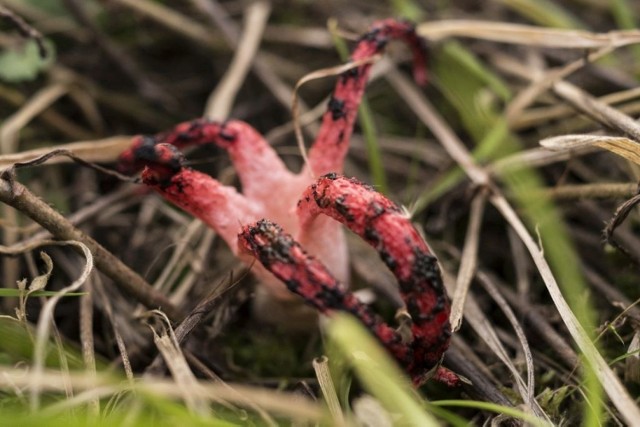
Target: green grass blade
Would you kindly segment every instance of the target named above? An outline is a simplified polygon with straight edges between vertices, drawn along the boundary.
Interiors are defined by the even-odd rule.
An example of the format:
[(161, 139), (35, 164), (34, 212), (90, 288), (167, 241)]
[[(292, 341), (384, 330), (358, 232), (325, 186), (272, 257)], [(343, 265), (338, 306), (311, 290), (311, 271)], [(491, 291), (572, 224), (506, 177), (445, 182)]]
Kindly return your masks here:
[(347, 355), (358, 377), (367, 391), (381, 402), (386, 410), (403, 417), (397, 421), (399, 425), (406, 425), (426, 427), (439, 425), (436, 419), (428, 413), (417, 399), (407, 378), (401, 372), (398, 366), (391, 360), (389, 356), (363, 327), (360, 323), (348, 315), (338, 314), (331, 319), (328, 329), (329, 338), (342, 354)]

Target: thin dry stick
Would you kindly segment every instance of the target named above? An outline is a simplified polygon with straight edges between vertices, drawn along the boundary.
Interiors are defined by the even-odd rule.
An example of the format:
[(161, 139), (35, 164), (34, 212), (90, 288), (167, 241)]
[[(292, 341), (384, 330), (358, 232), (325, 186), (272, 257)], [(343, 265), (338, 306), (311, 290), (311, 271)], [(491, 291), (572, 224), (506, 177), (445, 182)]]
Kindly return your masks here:
[[(17, 111), (5, 120), (0, 130), (0, 154), (12, 153), (17, 150), (19, 132), (25, 126), (35, 117), (68, 92), (68, 87), (66, 83), (54, 83), (40, 90), (27, 102)], [(17, 225), (18, 219), (16, 212), (12, 209), (5, 206), (3, 210), (6, 223), (9, 227), (3, 234), (2, 243), (6, 245), (11, 245), (18, 240), (18, 234), (11, 228)], [(11, 259), (7, 259), (2, 261), (5, 273), (4, 279), (13, 284), (17, 278), (17, 274), (18, 266), (16, 261)]]
[[(80, 209), (67, 217), (72, 224), (76, 226), (89, 219), (95, 216), (100, 217), (106, 213), (105, 209), (114, 205), (131, 196), (137, 189), (133, 186), (127, 186), (95, 200), (95, 202)], [(46, 230), (42, 230), (42, 227), (36, 223), (32, 223), (20, 228), (19, 230), (23, 236), (31, 236), (14, 244), (18, 245), (24, 245), (45, 239), (51, 238), (51, 234)], [(1, 219), (0, 226), (4, 226)]]
[(500, 174), (521, 168), (525, 165), (532, 168), (534, 167), (550, 165), (550, 164), (569, 160), (573, 158), (599, 151), (595, 146), (581, 146), (561, 151), (552, 151), (542, 148), (536, 148), (515, 153), (498, 159), (487, 165), (487, 171), (493, 174)]
[(32, 39), (36, 42), (39, 52), (40, 57), (45, 58), (47, 55), (47, 51), (44, 44), (42, 34), (35, 28), (25, 22), (22, 18), (6, 7), (0, 4), (0, 16), (13, 25), (20, 33), (23, 37)]
[(84, 243), (94, 255), (96, 267), (111, 279), (124, 292), (133, 296), (148, 308), (162, 308), (173, 321), (181, 317), (180, 311), (161, 294), (154, 290), (146, 281), (93, 239), (74, 227), (69, 221), (21, 184), (3, 175), (0, 179), (0, 201), (6, 203), (29, 217), (51, 232), (54, 237), (63, 240), (74, 240)]
[(204, 117), (213, 120), (224, 120), (228, 117), (236, 97), (237, 93), (245, 79), (258, 50), (270, 11), (270, 5), (266, 2), (259, 1), (251, 4), (246, 10), (243, 31), (230, 66), (216, 88), (209, 97), (207, 101)]
[(565, 337), (561, 336), (549, 322), (549, 320), (538, 310), (530, 308), (530, 302), (523, 303), (522, 298), (509, 287), (499, 282), (497, 278), (489, 273), (480, 269), (477, 274), (478, 281), (489, 281), (499, 284), (501, 294), (508, 300), (510, 304), (518, 310), (521, 317), (525, 319), (530, 326), (561, 358), (567, 367), (573, 367), (579, 362), (579, 358), (567, 341)]
[[(179, 344), (183, 343), (191, 333), (216, 306), (220, 304), (220, 300), (224, 294), (229, 291), (247, 274), (250, 269), (246, 269), (244, 274), (240, 274), (240, 280), (233, 280), (234, 275), (230, 273), (230, 279), (223, 285), (216, 287), (214, 291), (197, 305), (180, 323), (175, 330), (176, 339)], [(162, 359), (158, 355), (144, 372), (150, 375), (162, 373), (165, 367)]]
[[(205, 268), (205, 261), (216, 236), (214, 231), (205, 226), (205, 230), (199, 244), (193, 253), (193, 255), (189, 261), (190, 269), (184, 278), (179, 284), (174, 292), (171, 294), (170, 299), (173, 303), (180, 306), (188, 296), (189, 292), (191, 288)], [(178, 270), (175, 270), (174, 276), (179, 274)], [(172, 277), (171, 283), (176, 280)]]
[(510, 372), (515, 382), (518, 392), (527, 406), (527, 409), (541, 419), (548, 420), (548, 416), (536, 400), (531, 398), (528, 385), (521, 376), (519, 370), (515, 365), (513, 360), (502, 343), (500, 339), (497, 331), (491, 322), (482, 310), (474, 297), (471, 294), (467, 299), (466, 307), (464, 315), (468, 323)]
[(153, 284), (154, 289), (162, 292), (167, 290), (171, 286), (172, 282), (168, 280), (172, 272), (176, 270), (176, 265), (181, 272), (191, 255), (186, 253), (189, 249), (190, 244), (193, 238), (202, 234), (205, 230), (205, 224), (194, 218), (185, 229), (180, 229), (178, 238), (173, 252), (170, 258), (166, 263), (160, 275)]
[[(597, 375), (609, 397), (627, 423), (634, 424), (636, 420), (640, 419), (640, 410), (624, 386), (599, 353), (563, 297), (558, 285), (552, 272), (537, 244), (508, 202), (497, 189), (492, 188), (491, 202), (501, 213), (518, 234), (530, 253), (554, 302), (564, 322), (572, 337)], [(386, 75), (391, 84), (404, 98), (420, 119), (427, 125), (440, 141), (453, 159), (460, 165), (471, 180), (480, 185), (489, 185), (490, 178), (486, 172), (476, 165), (471, 155), (463, 144), (445, 123), (426, 99), (420, 93), (419, 89), (395, 70)]]
[[(608, 105), (604, 102), (596, 98), (572, 84), (565, 81), (558, 81), (552, 85), (553, 92), (572, 106), (576, 110), (585, 114), (597, 122), (612, 129), (618, 130), (636, 141), (640, 141), (640, 125), (631, 117)], [(511, 58), (500, 55), (496, 61), (496, 65), (513, 74), (525, 79), (532, 80), (536, 78), (535, 74), (527, 67)]]
[(469, 288), (476, 270), (481, 223), (486, 204), (487, 194), (485, 190), (480, 188), (480, 191), (473, 200), (471, 206), (470, 219), (467, 232), (459, 269), (456, 281), (456, 286), (451, 308), (450, 321), (454, 332), (460, 329), (464, 312), (464, 305)]
[[(77, 120), (73, 120), (59, 113), (53, 108), (49, 108), (41, 113), (39, 118), (50, 127), (55, 129), (73, 139), (89, 139), (95, 135), (83, 127), (77, 124)], [(21, 92), (13, 88), (0, 86), (0, 99), (17, 108), (21, 108), (27, 101), (27, 97)]]

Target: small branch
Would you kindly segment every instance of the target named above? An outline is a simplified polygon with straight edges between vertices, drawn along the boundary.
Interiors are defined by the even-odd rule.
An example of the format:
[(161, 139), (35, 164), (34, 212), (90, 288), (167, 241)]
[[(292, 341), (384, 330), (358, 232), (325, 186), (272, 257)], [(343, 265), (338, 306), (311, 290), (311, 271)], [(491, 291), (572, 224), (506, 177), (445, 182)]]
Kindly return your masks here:
[(160, 308), (173, 320), (177, 320), (182, 317), (180, 311), (163, 295), (151, 287), (145, 280), (97, 242), (73, 226), (68, 220), (21, 184), (11, 179), (10, 174), (4, 173), (0, 178), (0, 201), (15, 208), (32, 219), (50, 232), (55, 238), (63, 240), (76, 240), (87, 246), (93, 255), (96, 267), (107, 276), (112, 279), (117, 287), (124, 292), (131, 295), (142, 304), (151, 309)]
[(22, 18), (6, 7), (1, 5), (0, 6), (0, 16), (13, 25), (23, 37), (33, 39), (37, 45), (39, 54), (41, 58), (47, 58), (47, 51), (43, 41), (43, 36), (39, 31), (30, 25)]

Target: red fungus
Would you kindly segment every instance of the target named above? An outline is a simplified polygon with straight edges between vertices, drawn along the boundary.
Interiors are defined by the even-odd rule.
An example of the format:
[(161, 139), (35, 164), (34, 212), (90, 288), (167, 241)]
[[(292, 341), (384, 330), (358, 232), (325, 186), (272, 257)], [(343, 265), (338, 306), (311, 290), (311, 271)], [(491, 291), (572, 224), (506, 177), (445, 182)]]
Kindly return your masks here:
[[(438, 366), (450, 341), (449, 300), (443, 286), (436, 258), (398, 206), (370, 188), (354, 180), (335, 175), (341, 172), (357, 112), (372, 65), (365, 63), (342, 74), (338, 79), (317, 137), (309, 152), (309, 165), (297, 174), (291, 172), (259, 133), (246, 123), (238, 121), (216, 122), (200, 119), (180, 124), (168, 132), (152, 136), (135, 137), (131, 147), (120, 156), (119, 169), (132, 173), (143, 168), (142, 181), (181, 208), (204, 221), (225, 240), (234, 253), (249, 263), (254, 256), (261, 262), (253, 270), (276, 297), (285, 299), (296, 293), (319, 311), (330, 314), (334, 309), (350, 312), (361, 320), (407, 370), (417, 386), (430, 376), (449, 384), (457, 384), (458, 376)], [(374, 247), (398, 280), (401, 294), (412, 320), (410, 343), (404, 342), (398, 332), (384, 323), (348, 290), (348, 256), (341, 222)], [(359, 40), (351, 57), (352, 61), (365, 60), (382, 51), (390, 39), (401, 39), (408, 43), (414, 53), (414, 78), (423, 84), (426, 76), (424, 47), (410, 23), (388, 19), (376, 23)], [(209, 176), (183, 166), (180, 148), (202, 144), (214, 144), (228, 151), (241, 183), (242, 195), (233, 187), (225, 186)], [(325, 175), (314, 182), (311, 171)]]

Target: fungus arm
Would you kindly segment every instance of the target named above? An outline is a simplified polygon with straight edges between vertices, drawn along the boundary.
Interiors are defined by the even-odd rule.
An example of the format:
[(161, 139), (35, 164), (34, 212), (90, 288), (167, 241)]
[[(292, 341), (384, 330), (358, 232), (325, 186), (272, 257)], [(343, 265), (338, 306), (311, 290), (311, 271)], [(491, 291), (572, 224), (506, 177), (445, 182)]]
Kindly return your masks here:
[(403, 365), (407, 365), (412, 357), (410, 348), (402, 340), (400, 335), (393, 329), (387, 325), (340, 283), (324, 265), (314, 257), (308, 254), (290, 234), (284, 232), (281, 227), (270, 221), (264, 219), (244, 227), (238, 237), (238, 244), (241, 250), (251, 254), (268, 270), (283, 282), (289, 290), (301, 296), (307, 303), (323, 313), (328, 314), (336, 310), (344, 311), (353, 314), (378, 338)]
[(138, 159), (145, 167), (141, 177), (145, 184), (154, 189), (165, 198), (192, 215), (200, 219), (217, 232), (227, 243), (232, 250), (237, 254), (237, 246), (236, 241), (241, 225), (255, 220), (260, 215), (250, 201), (231, 187), (223, 185), (216, 180), (205, 174), (182, 166), (182, 155), (174, 146), (167, 144), (158, 144)]
[(451, 332), (449, 320), (450, 302), (443, 284), (437, 260), (401, 208), (370, 187), (355, 180), (332, 174), (320, 178), (305, 191), (298, 205), (298, 213), (301, 229), (301, 240), (319, 214), (327, 215), (342, 223), (365, 240), (378, 251), (382, 260), (398, 279), (401, 295), (412, 320), (413, 350), (413, 359), (408, 367), (409, 372), (414, 380), (425, 375), (438, 365), (449, 344)]
[[(344, 160), (348, 147), (357, 113), (371, 70), (372, 64), (367, 63), (343, 73), (339, 77), (329, 102), (327, 111), (323, 115), (321, 128), (309, 152), (309, 161), (312, 171), (318, 175), (323, 175), (330, 172), (342, 173)], [(423, 40), (416, 35), (414, 25), (406, 21), (401, 21), (393, 19), (386, 19), (374, 23), (369, 31), (360, 38), (351, 56), (351, 61), (366, 60), (383, 51), (387, 43), (394, 39), (401, 39), (408, 44), (413, 54), (413, 61), (414, 78), (418, 84), (422, 85), (426, 83), (426, 54)]]
[(158, 144), (169, 144), (181, 150), (187, 147), (209, 144), (213, 144), (227, 151), (241, 181), (243, 192), (249, 198), (258, 197), (266, 192), (271, 192), (285, 180), (290, 179), (292, 175), (275, 151), (261, 135), (252, 127), (245, 122), (234, 120), (223, 122), (210, 121), (205, 119), (197, 119), (187, 122), (180, 123), (170, 130), (153, 136), (141, 135), (133, 138), (131, 146), (120, 155), (118, 161), (118, 168), (123, 172), (132, 174), (142, 169), (147, 163), (147, 159)]

